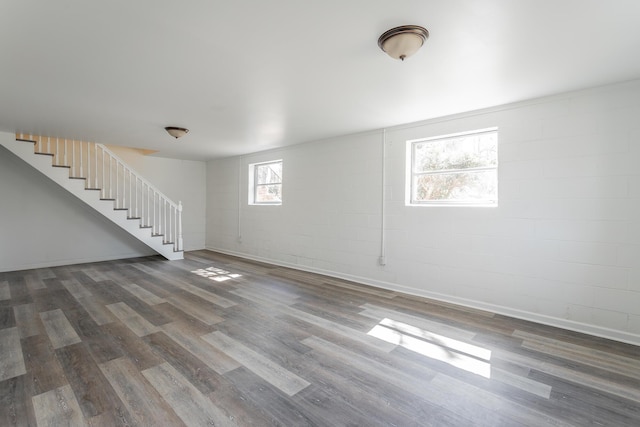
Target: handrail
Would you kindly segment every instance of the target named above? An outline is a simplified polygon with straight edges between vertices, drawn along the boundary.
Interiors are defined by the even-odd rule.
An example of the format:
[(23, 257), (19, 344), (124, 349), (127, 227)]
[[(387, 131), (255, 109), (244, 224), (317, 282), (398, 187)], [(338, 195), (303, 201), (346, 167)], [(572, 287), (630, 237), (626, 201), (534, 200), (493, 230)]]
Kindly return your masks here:
[(69, 168), (70, 178), (82, 178), (86, 180), (86, 188), (100, 191), (101, 199), (114, 200), (114, 209), (119, 210), (127, 210), (128, 219), (139, 219), (141, 227), (150, 228), (153, 236), (163, 236), (163, 244), (173, 244), (175, 252), (183, 250), (182, 222), (182, 202), (174, 202), (103, 144), (89, 142), (22, 134), (16, 133), (16, 140), (34, 142), (34, 149), (37, 153), (51, 155), (53, 166)]

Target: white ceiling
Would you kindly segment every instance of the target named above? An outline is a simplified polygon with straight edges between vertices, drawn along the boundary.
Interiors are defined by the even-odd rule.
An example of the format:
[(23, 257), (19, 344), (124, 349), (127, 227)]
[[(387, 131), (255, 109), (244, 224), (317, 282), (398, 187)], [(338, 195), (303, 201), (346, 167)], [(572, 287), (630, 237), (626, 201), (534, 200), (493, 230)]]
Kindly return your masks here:
[[(161, 156), (201, 160), (251, 152), (422, 120), (581, 88), (640, 78), (640, 0), (326, 0), (318, 1), (284, 0), (223, 1), (205, 0), (57, 0), (1, 0), (0, 5), (0, 131), (35, 133), (157, 150)], [(424, 25), (432, 34), (420, 52), (403, 62), (390, 59), (377, 46), (377, 37), (388, 28), (408, 24)], [(191, 133), (176, 141), (162, 129), (168, 125), (189, 127)]]

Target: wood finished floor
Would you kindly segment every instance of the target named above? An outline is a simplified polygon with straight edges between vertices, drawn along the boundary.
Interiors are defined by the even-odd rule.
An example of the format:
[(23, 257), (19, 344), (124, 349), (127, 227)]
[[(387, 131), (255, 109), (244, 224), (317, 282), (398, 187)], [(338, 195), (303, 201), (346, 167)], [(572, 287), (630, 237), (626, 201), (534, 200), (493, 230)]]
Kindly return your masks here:
[(253, 262), (207, 251), (188, 252), (183, 261), (166, 262), (156, 257), (4, 273), (0, 273), (0, 426), (120, 426), (228, 426), (547, 426), (640, 426), (640, 348), (492, 314), (381, 290), (331, 278)]

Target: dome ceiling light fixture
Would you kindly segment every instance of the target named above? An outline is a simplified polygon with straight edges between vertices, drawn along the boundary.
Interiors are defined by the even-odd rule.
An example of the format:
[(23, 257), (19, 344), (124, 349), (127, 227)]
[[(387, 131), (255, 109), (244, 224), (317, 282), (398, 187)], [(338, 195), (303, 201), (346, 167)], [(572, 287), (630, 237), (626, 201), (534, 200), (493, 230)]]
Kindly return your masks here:
[(382, 34), (378, 40), (378, 46), (391, 57), (395, 59), (399, 59), (403, 61), (418, 51), (429, 36), (428, 30), (423, 27), (415, 25), (405, 25), (390, 29)]
[(180, 127), (165, 127), (165, 130), (172, 136), (177, 139), (187, 134), (189, 131), (188, 129)]

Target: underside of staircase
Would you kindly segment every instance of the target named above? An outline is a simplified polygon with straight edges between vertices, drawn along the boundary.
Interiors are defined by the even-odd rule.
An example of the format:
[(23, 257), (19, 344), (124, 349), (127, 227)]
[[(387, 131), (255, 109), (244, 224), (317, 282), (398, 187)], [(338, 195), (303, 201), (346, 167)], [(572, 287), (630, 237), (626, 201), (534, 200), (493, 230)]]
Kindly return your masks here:
[(0, 139), (0, 144), (69, 192), (155, 251), (169, 260), (183, 259), (181, 213), (182, 209), (181, 203), (174, 203), (120, 159), (106, 147), (100, 144), (56, 139), (17, 134), (15, 140)]

